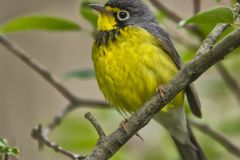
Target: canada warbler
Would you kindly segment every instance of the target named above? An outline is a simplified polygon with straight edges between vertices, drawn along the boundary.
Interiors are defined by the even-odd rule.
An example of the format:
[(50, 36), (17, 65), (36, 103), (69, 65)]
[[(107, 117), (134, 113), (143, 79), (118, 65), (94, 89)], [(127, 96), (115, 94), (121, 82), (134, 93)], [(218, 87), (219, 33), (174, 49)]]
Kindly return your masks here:
[[(90, 5), (90, 7), (100, 12), (97, 25), (98, 31), (92, 49), (92, 57), (94, 64), (96, 74), (96, 78), (100, 89), (109, 103), (116, 107), (116, 109), (122, 113), (132, 113), (138, 109), (155, 94), (158, 87), (169, 82), (182, 66), (180, 58), (171, 41), (168, 35), (159, 25), (156, 19), (146, 5), (140, 0), (109, 0), (105, 5), (95, 4)], [(200, 104), (197, 96), (194, 90), (193, 86), (188, 86), (185, 90), (181, 92), (156, 115), (154, 119), (165, 127), (170, 133), (173, 138), (183, 160), (204, 160), (206, 159), (191, 130), (188, 124), (183, 105), (184, 99), (184, 92), (186, 93), (191, 110), (196, 116), (201, 117)]]

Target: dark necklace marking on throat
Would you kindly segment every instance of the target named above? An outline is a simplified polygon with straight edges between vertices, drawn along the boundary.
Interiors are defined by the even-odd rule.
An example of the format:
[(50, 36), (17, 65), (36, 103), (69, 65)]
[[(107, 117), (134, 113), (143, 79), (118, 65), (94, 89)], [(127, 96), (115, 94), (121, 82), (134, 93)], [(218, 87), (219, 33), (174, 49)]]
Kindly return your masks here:
[(117, 36), (121, 35), (120, 34), (120, 33), (119, 29), (112, 29), (114, 30), (106, 31), (99, 31), (96, 36), (95, 38), (95, 42), (97, 45), (98, 46), (102, 45), (103, 43), (106, 47), (109, 43), (109, 42), (113, 42), (116, 41)]

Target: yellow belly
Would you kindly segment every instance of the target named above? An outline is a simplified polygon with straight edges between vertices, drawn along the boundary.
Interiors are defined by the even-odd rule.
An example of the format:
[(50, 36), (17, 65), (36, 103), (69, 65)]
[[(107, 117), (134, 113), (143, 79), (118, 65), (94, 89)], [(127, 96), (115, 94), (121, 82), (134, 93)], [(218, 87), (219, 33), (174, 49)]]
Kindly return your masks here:
[[(134, 112), (155, 94), (157, 88), (162, 84), (166, 84), (179, 70), (169, 55), (164, 52), (155, 38), (145, 30), (139, 27), (125, 27), (116, 38), (115, 42), (110, 42), (106, 45), (102, 44), (99, 46), (95, 44), (93, 46), (93, 51), (92, 56), (95, 68), (97, 82), (106, 99), (116, 108), (121, 111)], [(162, 110), (166, 112), (169, 107), (180, 107), (183, 103), (183, 93), (180, 93)]]

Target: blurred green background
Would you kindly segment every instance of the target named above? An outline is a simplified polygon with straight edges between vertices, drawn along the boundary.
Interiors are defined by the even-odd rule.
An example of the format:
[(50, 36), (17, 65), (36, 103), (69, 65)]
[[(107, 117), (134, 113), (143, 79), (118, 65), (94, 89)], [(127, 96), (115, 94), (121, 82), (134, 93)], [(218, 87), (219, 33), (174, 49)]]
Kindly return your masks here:
[[(91, 35), (91, 24), (79, 15), (79, 5), (84, 1), (78, 0), (0, 0), (0, 24), (20, 15), (48, 15), (60, 17), (75, 21), (88, 30), (65, 32), (52, 32), (38, 31), (14, 33), (8, 35), (9, 38), (23, 48), (52, 72), (63, 79), (63, 83), (78, 96), (96, 100), (105, 100), (100, 92), (94, 79), (87, 80), (71, 79), (65, 79), (64, 75), (70, 71), (78, 69), (93, 68), (91, 60), (91, 46), (93, 39)], [(40, 123), (45, 125), (67, 105), (67, 101), (51, 86), (21, 61), (0, 45), (0, 137), (7, 138), (10, 144), (19, 146), (21, 153), (20, 155), (21, 159), (68, 159), (46, 148), (39, 153), (36, 141), (30, 138), (30, 133), (32, 128)], [(201, 121), (208, 124), (213, 128), (219, 131), (240, 147), (240, 104), (219, 74), (215, 67), (212, 67), (198, 79), (195, 83), (197, 89), (202, 103), (203, 117)], [(60, 126), (52, 134), (51, 139), (63, 147), (76, 153), (85, 154), (89, 153), (94, 146), (98, 137), (95, 131), (88, 121), (84, 118), (84, 114), (89, 111), (93, 113), (108, 134), (118, 127), (123, 118), (114, 110), (110, 109), (88, 109), (86, 105), (86, 108), (77, 110), (68, 115)], [(147, 159), (156, 160), (178, 160), (179, 158), (171, 139), (167, 132), (153, 121), (138, 133), (143, 137), (144, 142), (137, 137), (133, 137), (119, 152), (113, 156), (112, 160), (119, 160), (134, 159), (143, 160)], [(191, 44), (195, 46), (199, 46), (199, 40), (170, 21), (161, 13), (157, 12), (155, 8), (148, 3), (152, 10), (156, 12), (161, 24), (171, 35), (178, 51), (185, 62), (191, 59), (195, 50), (190, 49), (185, 47), (184, 44)], [(206, 152), (210, 160), (237, 160), (237, 158), (226, 151), (225, 149), (212, 139), (196, 130), (198, 140)], [(193, 9), (192, 0), (167, 0), (163, 4), (184, 18), (192, 17)], [(240, 56), (239, 52), (232, 53), (224, 60), (224, 64), (231, 74), (239, 83), (240, 73)], [(229, 0), (223, 0), (218, 3), (214, 0), (202, 0), (201, 10), (205, 10), (215, 6), (224, 5), (230, 6)]]

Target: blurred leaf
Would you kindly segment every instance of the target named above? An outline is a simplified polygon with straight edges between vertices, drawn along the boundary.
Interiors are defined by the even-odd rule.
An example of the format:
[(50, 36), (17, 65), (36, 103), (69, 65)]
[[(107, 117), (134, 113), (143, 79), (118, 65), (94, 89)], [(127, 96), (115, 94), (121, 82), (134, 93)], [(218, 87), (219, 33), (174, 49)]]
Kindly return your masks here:
[(6, 147), (7, 145), (7, 140), (2, 138), (0, 138), (0, 152), (2, 147)]
[(80, 78), (87, 79), (95, 77), (95, 71), (92, 69), (84, 69), (80, 70), (77, 70), (68, 72), (65, 76), (67, 78)]
[(225, 7), (216, 7), (218, 8), (213, 8), (204, 12), (200, 12), (200, 13), (188, 19), (184, 20), (182, 20), (179, 24), (179, 26), (184, 26), (188, 24), (197, 24), (202, 31), (207, 35), (213, 28), (216, 25), (220, 23), (225, 23), (232, 24), (234, 21), (234, 16), (232, 11), (231, 8)]
[(16, 147), (9, 147), (8, 144), (7, 140), (2, 138), (0, 138), (0, 157), (2, 153), (4, 156), (4, 154), (11, 155), (15, 157), (19, 157), (18, 156), (20, 152), (18, 148)]
[(64, 31), (75, 30), (79, 30), (81, 29), (79, 25), (69, 20), (57, 17), (43, 16), (22, 16), (17, 18), (16, 18), (7, 22), (4, 24), (0, 25), (0, 33), (5, 33), (16, 32), (33, 30), (37, 30), (54, 31)]
[(98, 16), (96, 12), (88, 6), (91, 5), (89, 4), (96, 3), (96, 1), (93, 2), (93, 1), (86, 0), (84, 1), (80, 4), (80, 15), (89, 22), (92, 25), (94, 32), (96, 29)]
[(18, 148), (16, 147), (12, 147), (14, 148), (9, 148), (8, 155), (11, 155), (15, 157), (19, 157), (18, 156), (20, 152)]

